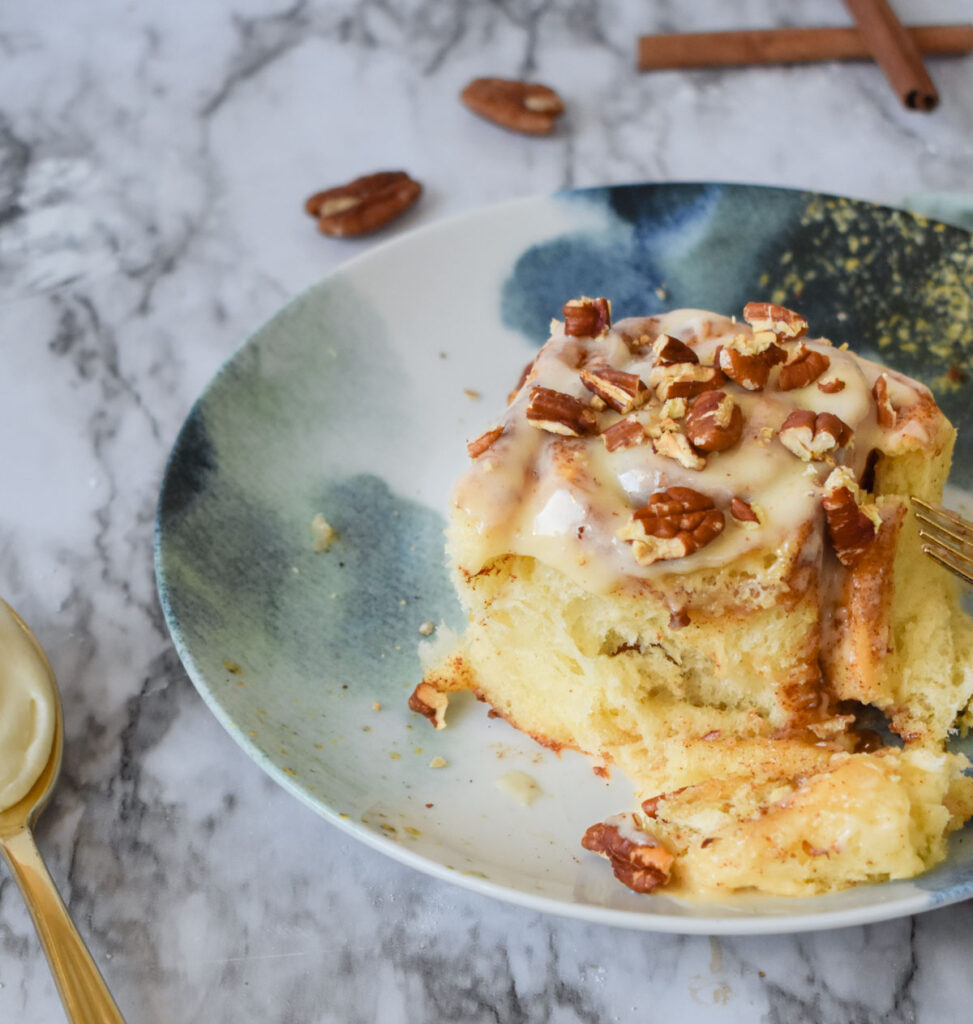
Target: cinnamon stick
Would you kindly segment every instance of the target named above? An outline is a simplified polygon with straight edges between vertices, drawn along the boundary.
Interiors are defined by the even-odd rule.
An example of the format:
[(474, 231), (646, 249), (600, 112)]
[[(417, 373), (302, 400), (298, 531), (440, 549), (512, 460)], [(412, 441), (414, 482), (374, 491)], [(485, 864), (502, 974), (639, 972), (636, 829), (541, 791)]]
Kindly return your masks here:
[(927, 72), (921, 56), (911, 37), (885, 0), (845, 0), (871, 53), (906, 106), (915, 109), (932, 111), (938, 103), (938, 93)]
[[(871, 51), (857, 28), (823, 27), (819, 28), (793, 28), (642, 36), (638, 42), (638, 68), (643, 71), (800, 63), (834, 60), (871, 59)], [(920, 53), (929, 56), (956, 56), (973, 52), (973, 25), (952, 24), (906, 27), (907, 31)]]

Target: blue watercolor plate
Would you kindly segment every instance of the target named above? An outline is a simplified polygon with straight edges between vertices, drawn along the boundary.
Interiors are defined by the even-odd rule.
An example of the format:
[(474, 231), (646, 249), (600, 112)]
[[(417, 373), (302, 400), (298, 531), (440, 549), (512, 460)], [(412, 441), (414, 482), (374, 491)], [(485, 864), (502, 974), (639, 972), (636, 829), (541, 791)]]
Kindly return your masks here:
[[(465, 440), (478, 435), (496, 411), (566, 299), (582, 293), (609, 295), (617, 318), (684, 305), (737, 313), (749, 299), (770, 299), (801, 308), (818, 332), (925, 380), (961, 431), (954, 477), (959, 487), (971, 483), (973, 332), (973, 239), (965, 232), (885, 207), (799, 191), (716, 184), (660, 184), (586, 190), (518, 201), (410, 234), (361, 256), (285, 307), (229, 360), (193, 408), (176, 442), (162, 488), (157, 519), (156, 564), (161, 601), (177, 650), (202, 697), (243, 749), (284, 787), (339, 827), (390, 856), (447, 881), (533, 908), (633, 928), (690, 933), (786, 932), (857, 924), (923, 911), (973, 894), (973, 830), (953, 837), (949, 861), (920, 879), (870, 886), (805, 901), (757, 898), (702, 905), (632, 894), (615, 882), (606, 863), (579, 848), (585, 826), (629, 804), (625, 782), (598, 780), (580, 755), (553, 756), (471, 701), (456, 700), (449, 729), (437, 733), (406, 708), (407, 698), (419, 678), (418, 627), (427, 620), (460, 628), (462, 618), (443, 566), (442, 533), (451, 483), (466, 464)], [(516, 803), (498, 782), (512, 770), (530, 773), (543, 793), (530, 807)], [(315, 553), (310, 523), (320, 512), (338, 532), (330, 551)]]

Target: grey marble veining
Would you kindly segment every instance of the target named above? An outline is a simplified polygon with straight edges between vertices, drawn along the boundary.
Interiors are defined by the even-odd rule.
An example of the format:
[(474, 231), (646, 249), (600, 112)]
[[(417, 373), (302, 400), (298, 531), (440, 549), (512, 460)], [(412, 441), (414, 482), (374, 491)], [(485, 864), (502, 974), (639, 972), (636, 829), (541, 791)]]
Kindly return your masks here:
[[(0, 589), (35, 627), (63, 684), (66, 720), (65, 774), (38, 837), (71, 908), (130, 1022), (503, 1021), (947, 1022), (965, 1019), (972, 996), (973, 904), (865, 928), (785, 938), (715, 939), (645, 935), (553, 918), (493, 902), (427, 878), (354, 843), (284, 794), (244, 757), (196, 697), (168, 641), (155, 595), (150, 552), (155, 499), (166, 455), (183, 417), (211, 374), (252, 329), (296, 292), (373, 243), (320, 238), (300, 208), (305, 194), (377, 168), (403, 166), (427, 185), (425, 198), (396, 231), (504, 198), (571, 186), (645, 179), (721, 179), (804, 186), (888, 201), (919, 191), (969, 188), (973, 154), (973, 61), (942, 61), (933, 66), (943, 105), (932, 117), (903, 111), (879, 72), (868, 64), (639, 76), (631, 67), (639, 32), (846, 21), (843, 7), (827, 1), (571, 2), (447, 3), (431, 0), (319, 3), (254, 0), (192, 4), (37, 0), (0, 9), (0, 423)], [(61, 1019), (57, 998), (19, 896), (6, 875), (0, 877), (0, 1023), (43, 1024)], [(511, 137), (472, 117), (455, 100), (460, 87), (477, 74), (529, 75), (561, 89), (571, 107), (563, 128), (551, 140)], [(970, 3), (902, 0), (895, 7), (911, 20), (970, 20)]]

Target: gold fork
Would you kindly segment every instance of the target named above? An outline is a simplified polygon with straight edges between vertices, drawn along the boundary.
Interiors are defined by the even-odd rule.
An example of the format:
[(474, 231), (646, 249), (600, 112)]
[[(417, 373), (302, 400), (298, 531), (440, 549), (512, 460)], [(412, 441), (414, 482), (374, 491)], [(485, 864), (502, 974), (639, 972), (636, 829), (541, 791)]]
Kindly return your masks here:
[(967, 582), (973, 584), (973, 524), (952, 511), (912, 495), (911, 499), (920, 528), (920, 537), (923, 542), (922, 549), (925, 554)]

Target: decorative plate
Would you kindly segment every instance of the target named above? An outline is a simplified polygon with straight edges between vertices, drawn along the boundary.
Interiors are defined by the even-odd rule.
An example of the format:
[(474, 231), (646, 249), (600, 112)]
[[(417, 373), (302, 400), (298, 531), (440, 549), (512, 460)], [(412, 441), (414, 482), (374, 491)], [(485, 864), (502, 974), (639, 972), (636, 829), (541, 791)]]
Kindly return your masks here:
[[(175, 444), (162, 489), (157, 519), (156, 562), (161, 600), (177, 649), (200, 694), (237, 742), (280, 784), (343, 830), (394, 858), (448, 881), (525, 906), (600, 922), (659, 931), (718, 933), (780, 932), (852, 925), (921, 911), (973, 895), (973, 829), (952, 837), (949, 862), (922, 877), (803, 900), (748, 898), (713, 905), (639, 896), (620, 887), (603, 861), (578, 846), (586, 825), (628, 805), (625, 782), (599, 780), (581, 755), (554, 756), (471, 702), (452, 701), (449, 728), (438, 733), (405, 706), (420, 673), (416, 649), (424, 621), (460, 627), (462, 616), (445, 572), (442, 534), (451, 483), (466, 464), (465, 440), (477, 436), (497, 411), (566, 299), (582, 294), (610, 296), (616, 318), (686, 305), (736, 313), (749, 299), (769, 299), (800, 308), (818, 332), (927, 381), (961, 432), (953, 478), (960, 487), (972, 483), (973, 238), (963, 231), (884, 207), (806, 192), (720, 184), (662, 184), (590, 189), (513, 202), (397, 238), (346, 265), (283, 309), (228, 361), (193, 408)], [(530, 774), (542, 792), (529, 807), (514, 800), (502, 781), (513, 770)], [(337, 532), (329, 550), (316, 553), (310, 522), (320, 512)]]

